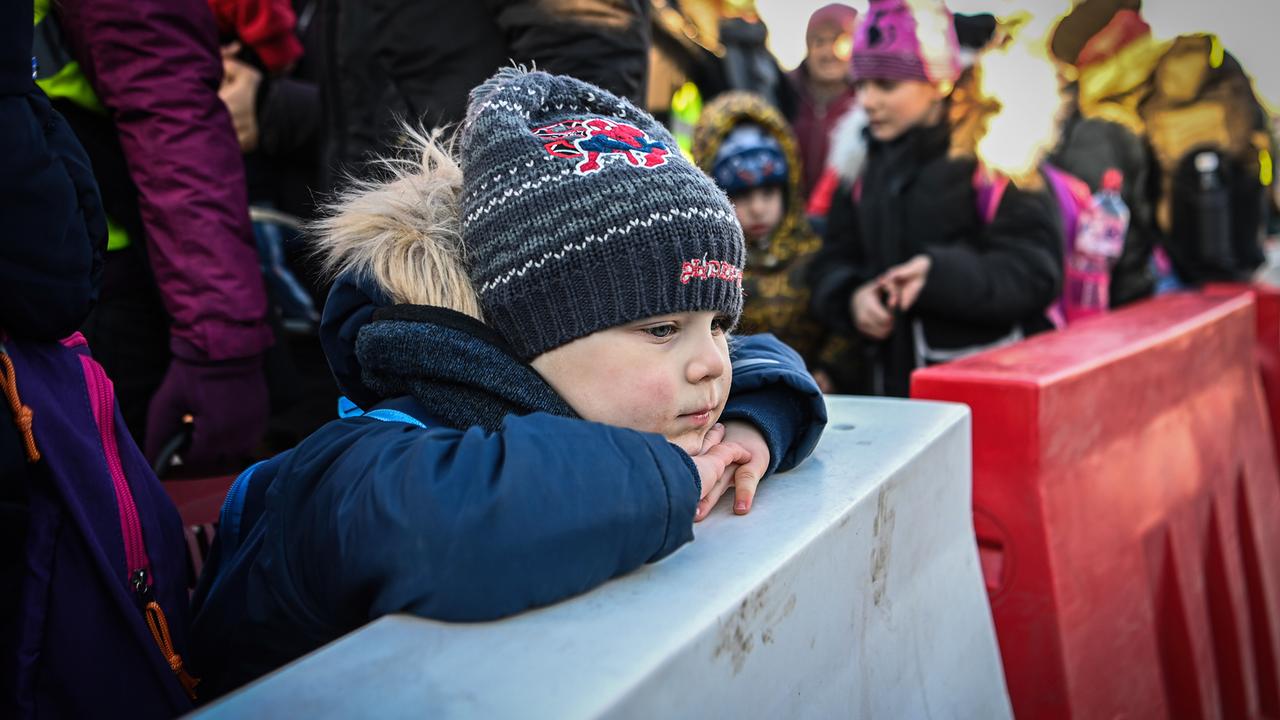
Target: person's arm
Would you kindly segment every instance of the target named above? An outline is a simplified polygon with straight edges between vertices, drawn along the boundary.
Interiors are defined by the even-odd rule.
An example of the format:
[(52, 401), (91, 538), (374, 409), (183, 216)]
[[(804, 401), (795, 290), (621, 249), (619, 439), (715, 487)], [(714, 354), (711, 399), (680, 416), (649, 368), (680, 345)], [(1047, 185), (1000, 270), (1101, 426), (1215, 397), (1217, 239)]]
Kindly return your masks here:
[(660, 436), (543, 414), (508, 418), (501, 432), (430, 430), (387, 422), (359, 442), (377, 450), (363, 453), (356, 444), (329, 463), (318, 483), (293, 485), (276, 502), (286, 513), (277, 524), (295, 582), (327, 617), (372, 619), (396, 611), (447, 621), (487, 621), (573, 596), (648, 562), (659, 560), (692, 539), (692, 518), (699, 494), (698, 471), (685, 453)]
[(733, 381), (722, 421), (746, 420), (756, 426), (761, 432), (769, 448), (770, 461), (765, 476), (793, 468), (809, 456), (820, 438), (827, 422), (827, 413), (821, 392), (798, 354), (771, 334), (734, 336), (731, 347)]
[(107, 234), (101, 200), (87, 155), (62, 117), (52, 109), (48, 100), (29, 80), (29, 59), (26, 64), (28, 91), (0, 96), (0, 156), (5, 159), (0, 175), (0, 215), (7, 237), (0, 245), (0, 331), (31, 339), (56, 340), (73, 333), (84, 320), (96, 298)]
[(838, 331), (851, 332), (855, 330), (850, 304), (854, 291), (876, 276), (865, 265), (858, 214), (851, 185), (842, 182), (835, 190), (831, 202), (822, 248), (810, 264), (807, 277), (811, 290), (811, 308), (814, 315), (827, 326)]
[(244, 165), (228, 112), (217, 93), (223, 71), (212, 16), (204, 0), (63, 0), (57, 6), (64, 34), (114, 124), (131, 178), (135, 182), (149, 263), (170, 321), (171, 363), (148, 408), (145, 452), (154, 462), (165, 445), (184, 430), (183, 416), (195, 417), (190, 449), (183, 459), (192, 465), (239, 464), (254, 449), (267, 425), (268, 401), (261, 357), (273, 340), (267, 321), (266, 295), (249, 223)]
[(929, 247), (925, 252), (931, 262), (916, 304), (920, 309), (936, 316), (993, 324), (1014, 323), (1048, 307), (1060, 291), (1062, 280), (1062, 238), (1056, 202), (1049, 188), (1033, 191), (1021, 189), (1010, 183), (1002, 196), (995, 218), (966, 242)]
[(212, 16), (203, 0), (62, 0), (58, 14), (72, 48), (116, 126), (131, 177), (137, 185), (139, 209), (145, 228), (148, 254), (165, 307), (172, 318), (171, 347), (176, 357), (198, 363), (258, 357), (271, 342), (266, 299), (248, 219), (246, 185), (240, 151), (227, 111), (217, 94), (222, 73)]

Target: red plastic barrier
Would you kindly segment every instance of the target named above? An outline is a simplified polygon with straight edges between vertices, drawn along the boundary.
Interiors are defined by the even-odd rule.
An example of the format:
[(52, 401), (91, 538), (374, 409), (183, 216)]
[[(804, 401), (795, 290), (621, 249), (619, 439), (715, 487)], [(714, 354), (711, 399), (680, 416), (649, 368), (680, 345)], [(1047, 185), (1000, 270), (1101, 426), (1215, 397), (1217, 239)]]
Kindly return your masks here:
[(1258, 286), (1253, 288), (1257, 303), (1257, 356), (1261, 379), (1268, 406), (1273, 434), (1274, 445), (1280, 454), (1280, 289), (1269, 287)]
[(1205, 289), (1207, 293), (1217, 295), (1234, 295), (1246, 290), (1254, 293), (1257, 305), (1256, 321), (1257, 341), (1256, 355), (1263, 388), (1267, 403), (1276, 449), (1280, 453), (1280, 288), (1261, 285), (1246, 286), (1240, 285), (1212, 285)]
[(1015, 714), (1022, 718), (1280, 717), (1280, 478), (1255, 361), (1255, 305), (1248, 293), (1233, 296), (1171, 295), (1074, 325), (1067, 330), (914, 374), (912, 396), (967, 403), (973, 410), (975, 528)]

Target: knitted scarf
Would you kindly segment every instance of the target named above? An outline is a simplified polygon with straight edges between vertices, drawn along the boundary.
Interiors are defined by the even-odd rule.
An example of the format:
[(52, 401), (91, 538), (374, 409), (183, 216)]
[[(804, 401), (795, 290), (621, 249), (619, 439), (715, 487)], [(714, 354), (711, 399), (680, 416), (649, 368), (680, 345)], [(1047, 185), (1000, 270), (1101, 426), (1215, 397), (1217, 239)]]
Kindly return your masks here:
[(457, 430), (477, 426), (497, 432), (506, 416), (546, 412), (565, 417), (578, 416), (530, 365), (520, 361), (504, 340), (491, 328), (468, 316), (444, 308), (410, 305), (396, 305), (376, 310), (370, 323), (359, 331), (356, 348), (364, 383), (383, 398), (411, 395), (436, 419)]

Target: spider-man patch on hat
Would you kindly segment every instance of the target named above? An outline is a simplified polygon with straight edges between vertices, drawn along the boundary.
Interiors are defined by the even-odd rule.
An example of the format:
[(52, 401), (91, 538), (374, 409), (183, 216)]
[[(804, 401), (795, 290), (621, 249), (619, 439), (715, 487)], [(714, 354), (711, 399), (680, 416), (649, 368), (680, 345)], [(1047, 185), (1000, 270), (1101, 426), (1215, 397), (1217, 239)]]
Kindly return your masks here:
[(628, 123), (598, 117), (594, 118), (565, 120), (531, 130), (533, 134), (543, 141), (545, 150), (554, 157), (578, 161), (574, 172), (584, 175), (599, 171), (604, 163), (612, 159), (621, 159), (630, 166), (649, 168), (663, 165), (670, 151), (666, 144), (652, 139), (643, 131)]

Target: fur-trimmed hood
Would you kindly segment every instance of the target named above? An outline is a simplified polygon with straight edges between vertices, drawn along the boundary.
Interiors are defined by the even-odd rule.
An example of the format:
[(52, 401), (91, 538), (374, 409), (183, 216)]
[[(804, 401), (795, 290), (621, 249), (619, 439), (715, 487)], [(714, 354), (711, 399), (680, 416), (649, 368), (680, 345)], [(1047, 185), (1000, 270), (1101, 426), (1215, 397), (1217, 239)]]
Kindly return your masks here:
[(805, 203), (802, 191), (804, 172), (795, 135), (781, 114), (759, 95), (742, 91), (730, 91), (722, 94), (706, 107), (695, 129), (692, 148), (695, 164), (711, 176), (717, 155), (727, 136), (737, 125), (752, 124), (759, 126), (779, 143), (788, 165), (786, 196), (786, 213), (765, 251), (749, 247), (748, 268), (758, 270), (782, 267), (799, 255), (814, 251), (820, 246), (820, 239), (811, 231), (805, 213)]

